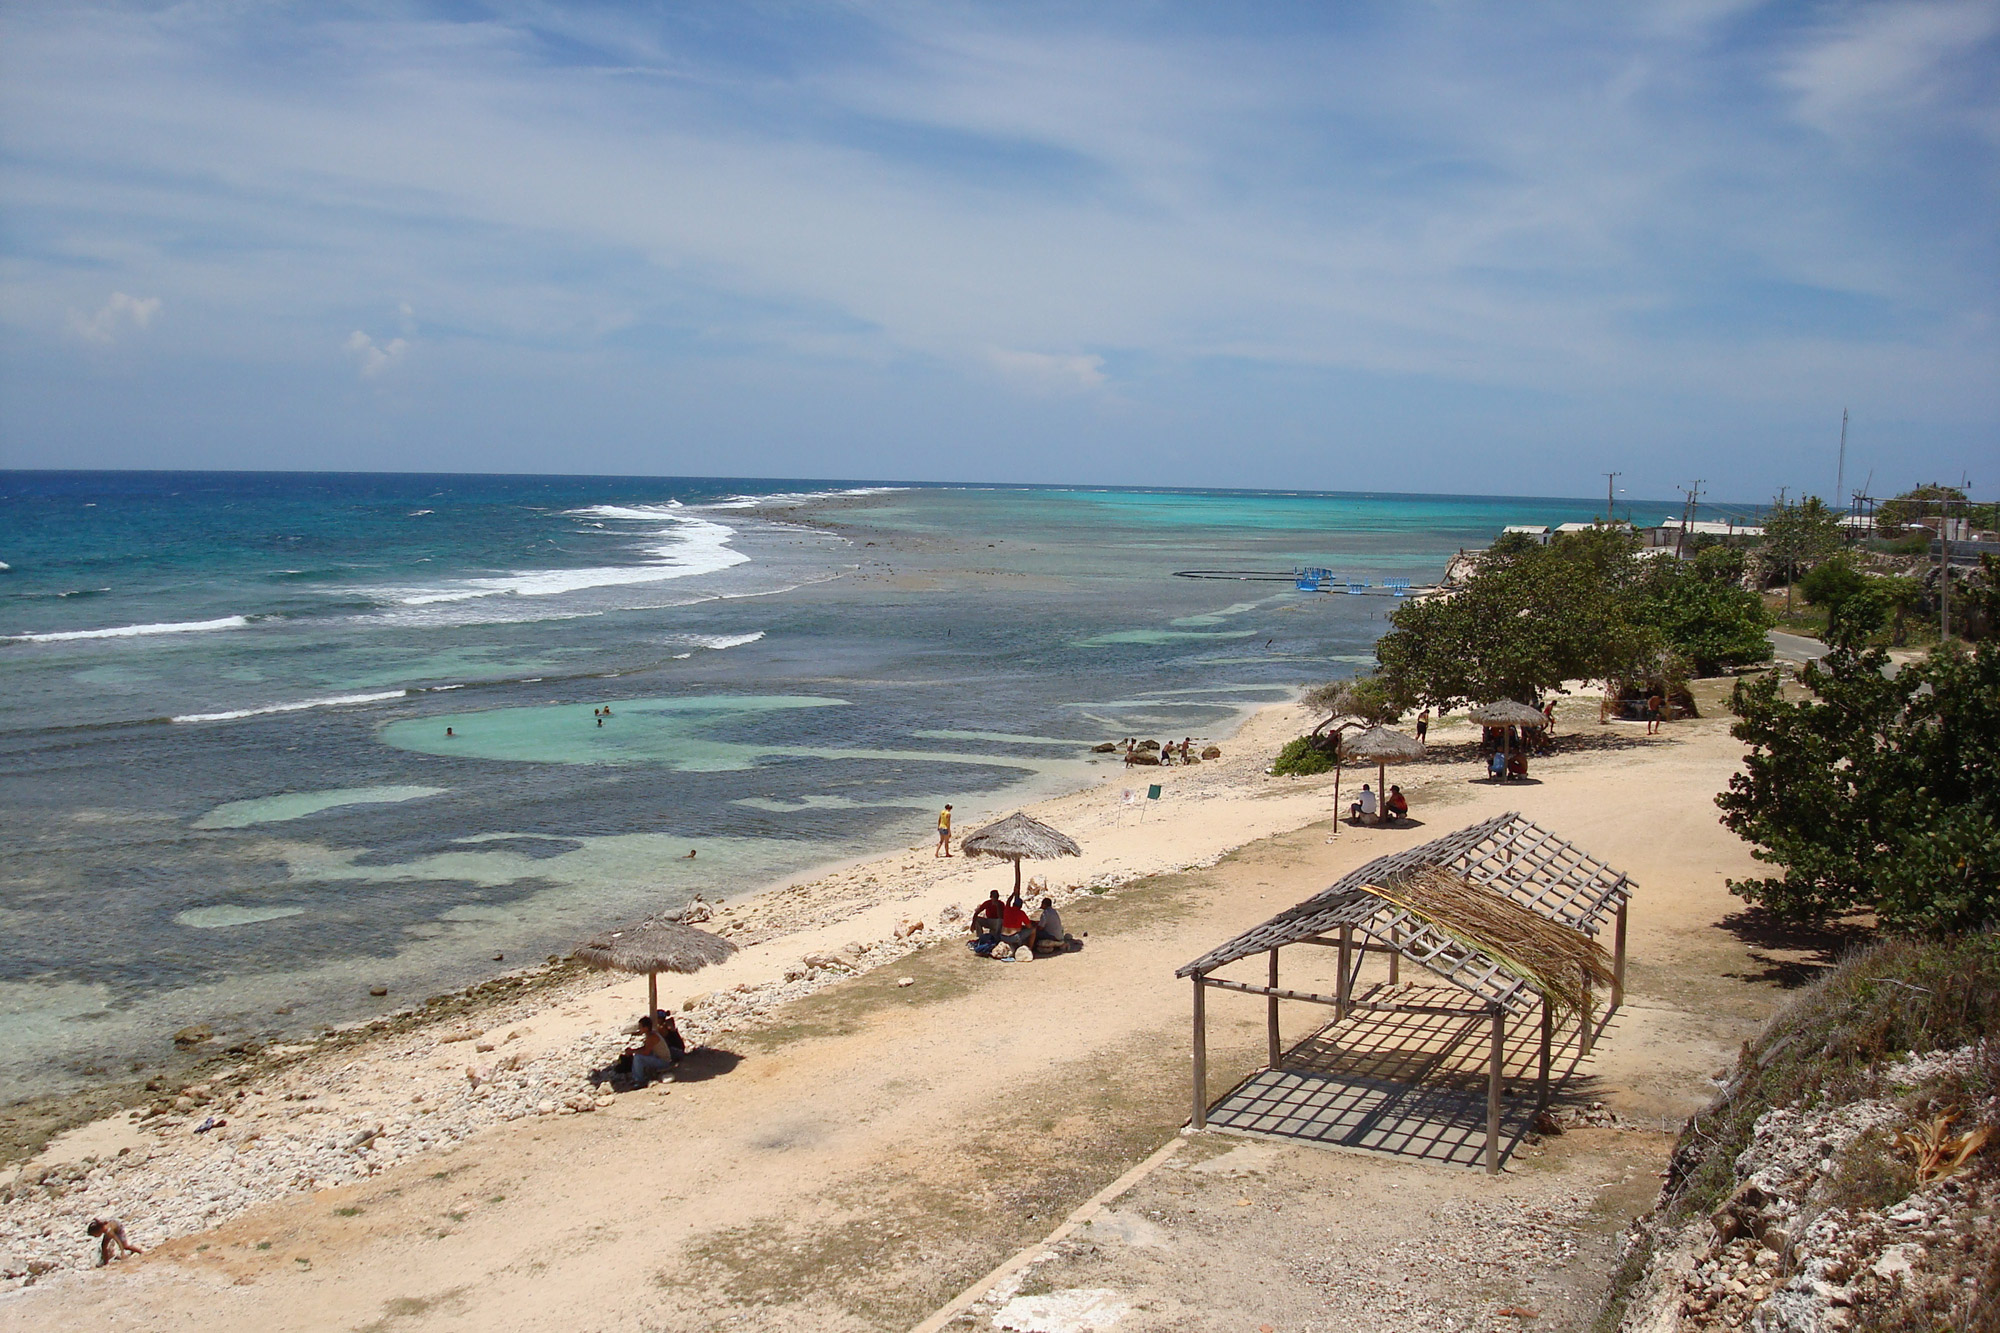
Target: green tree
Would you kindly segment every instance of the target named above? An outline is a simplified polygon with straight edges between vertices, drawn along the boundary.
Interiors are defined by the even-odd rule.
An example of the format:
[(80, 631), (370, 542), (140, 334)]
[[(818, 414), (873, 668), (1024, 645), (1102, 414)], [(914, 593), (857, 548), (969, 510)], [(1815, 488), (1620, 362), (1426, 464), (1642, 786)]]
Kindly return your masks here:
[(1724, 562), (1712, 561), (1704, 568), (1707, 550), (1694, 563), (1661, 559), (1651, 560), (1637, 589), (1633, 619), (1658, 631), (1666, 647), (1686, 658), (1699, 675), (1714, 675), (1733, 668), (1768, 660), (1773, 652), (1766, 632), (1771, 622), (1759, 595), (1710, 575)]
[(1661, 635), (1635, 619), (1631, 590), (1638, 578), (1632, 537), (1621, 530), (1602, 530), (1565, 536), (1547, 546), (1529, 545), (1490, 555), (1472, 579), (1452, 596), (1403, 604), (1391, 617), (1392, 630), (1376, 644), (1381, 679), (1399, 710), (1423, 705), (1445, 710), (1463, 703), (1509, 699), (1531, 702), (1570, 679), (1622, 675), (1658, 652)]
[(1934, 519), (1941, 515), (1965, 519), (1976, 527), (1991, 528), (2000, 520), (2000, 505), (1970, 503), (1964, 490), (1934, 482), (1916, 487), (1882, 503), (1876, 511), (1877, 525), (1883, 536), (1894, 538), (1926, 518)]
[(1819, 919), (1869, 909), (1889, 928), (1912, 930), (1966, 930), (2000, 920), (2000, 648), (1985, 642), (1972, 651), (1942, 649), (1892, 674), (1885, 651), (1844, 641), (1802, 675), (1809, 698), (1786, 700), (1775, 673), (1737, 685), (1733, 734), (1752, 749), (1718, 801), (1724, 824), (1755, 845), (1756, 858), (1782, 868), (1777, 876), (1731, 882), (1730, 891), (1790, 919)]
[(1786, 580), (1786, 613), (1792, 610), (1792, 586), (1799, 576), (1840, 551), (1842, 546), (1842, 533), (1838, 515), (1815, 495), (1796, 503), (1777, 502), (1764, 518), (1765, 537), (1762, 546), (1769, 568)]

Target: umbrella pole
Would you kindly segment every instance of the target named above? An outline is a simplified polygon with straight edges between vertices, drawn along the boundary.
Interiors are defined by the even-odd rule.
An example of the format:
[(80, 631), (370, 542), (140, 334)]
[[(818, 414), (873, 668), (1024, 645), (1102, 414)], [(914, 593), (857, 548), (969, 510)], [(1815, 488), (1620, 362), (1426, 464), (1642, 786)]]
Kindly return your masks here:
[(1337, 836), (1341, 820), (1340, 792), (1341, 782), (1341, 762), (1337, 755), (1335, 765), (1336, 778), (1334, 791), (1335, 825), (1334, 831)]
[(1022, 859), (1018, 857), (1014, 859), (1015, 876), (1014, 881), (1014, 890), (1016, 898), (1020, 896), (1022, 888)]
[(1376, 818), (1378, 827), (1387, 823), (1387, 814), (1386, 795), (1387, 791), (1386, 776), (1386, 761), (1378, 766), (1377, 814)]
[(648, 972), (648, 992), (649, 1000), (647, 1012), (649, 1016), (657, 1013), (659, 1009), (657, 991), (657, 972)]

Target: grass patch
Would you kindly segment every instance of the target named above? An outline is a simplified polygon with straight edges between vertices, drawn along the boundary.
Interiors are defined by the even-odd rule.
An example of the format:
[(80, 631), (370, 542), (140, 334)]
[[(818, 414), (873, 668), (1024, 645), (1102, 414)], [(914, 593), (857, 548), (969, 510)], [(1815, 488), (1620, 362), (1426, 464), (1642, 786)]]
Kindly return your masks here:
[(334, 1215), (342, 1217), (352, 1217), (361, 1215), (364, 1210), (358, 1206), (347, 1206), (333, 1210)]

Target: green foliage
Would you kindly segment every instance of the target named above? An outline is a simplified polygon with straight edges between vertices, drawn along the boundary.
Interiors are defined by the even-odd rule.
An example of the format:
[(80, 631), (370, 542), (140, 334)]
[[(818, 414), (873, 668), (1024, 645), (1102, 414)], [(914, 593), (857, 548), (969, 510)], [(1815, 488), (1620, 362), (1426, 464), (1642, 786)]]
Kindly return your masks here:
[(1300, 736), (1289, 742), (1282, 748), (1271, 767), (1270, 773), (1282, 776), (1310, 776), (1330, 771), (1337, 766), (1336, 753), (1331, 744), (1313, 736)]
[(1799, 590), (1810, 605), (1834, 607), (1854, 596), (1864, 592), (1868, 577), (1856, 569), (1851, 562), (1843, 557), (1836, 557), (1826, 561), (1807, 574), (1799, 583)]
[(1692, 561), (1692, 566), (1702, 577), (1712, 582), (1738, 586), (1746, 568), (1745, 550), (1739, 545), (1715, 542), (1700, 546)]
[(1619, 528), (1562, 536), (1547, 546), (1531, 543), (1503, 555), (1492, 553), (1464, 588), (1451, 597), (1405, 603), (1391, 615), (1392, 630), (1376, 644), (1381, 680), (1399, 709), (1423, 705), (1443, 709), (1463, 703), (1511, 699), (1530, 702), (1569, 679), (1625, 674), (1658, 650), (1658, 632), (1634, 621), (1630, 589), (1638, 575), (1634, 538)]
[(1787, 918), (1818, 920), (1865, 908), (1894, 930), (1967, 929), (2000, 919), (2000, 648), (1989, 642), (1972, 652), (1941, 650), (1891, 676), (1886, 652), (1841, 642), (1802, 678), (1812, 698), (1784, 700), (1775, 674), (1737, 685), (1733, 734), (1753, 747), (1718, 801), (1725, 825), (1756, 846), (1755, 857), (1782, 868), (1782, 875), (1730, 883), (1730, 891)]
[(1307, 690), (1301, 701), (1308, 709), (1326, 714), (1330, 722), (1342, 717), (1357, 718), (1370, 725), (1387, 725), (1396, 721), (1403, 711), (1395, 702), (1383, 681), (1372, 673), (1346, 680), (1333, 682)]
[(1907, 577), (1872, 575), (1858, 570), (1847, 556), (1843, 555), (1827, 560), (1804, 577), (1797, 586), (1809, 603), (1827, 610), (1827, 637), (1859, 646), (1893, 624), (1893, 642), (1900, 644), (1904, 638), (1904, 621), (1908, 612), (1921, 605), (1925, 597), (1921, 584)]
[(1508, 699), (1532, 702), (1571, 679), (1651, 679), (1665, 660), (1683, 660), (1704, 675), (1769, 658), (1768, 618), (1757, 595), (1739, 588), (1742, 552), (1718, 546), (1689, 562), (1639, 558), (1633, 534), (1610, 528), (1562, 535), (1546, 547), (1530, 543), (1491, 553), (1468, 584), (1453, 597), (1405, 604), (1392, 615), (1392, 630), (1376, 646), (1390, 703), (1400, 709)]
[(1771, 622), (1760, 597), (1729, 581), (1713, 578), (1700, 561), (1651, 560), (1637, 592), (1634, 619), (1657, 630), (1667, 648), (1685, 658), (1699, 675), (1714, 675), (1732, 668), (1768, 660), (1773, 653), (1766, 634)]
[(1936, 518), (1942, 514), (1966, 520), (1976, 527), (1991, 528), (2000, 525), (2000, 505), (1968, 503), (1968, 497), (1963, 489), (1933, 482), (1913, 488), (1882, 504), (1876, 514), (1879, 529), (1892, 536), (1926, 518)]
[(1770, 568), (1788, 583), (1795, 582), (1799, 576), (1842, 550), (1843, 536), (1838, 514), (1815, 495), (1794, 503), (1777, 502), (1764, 518), (1765, 536), (1762, 547)]

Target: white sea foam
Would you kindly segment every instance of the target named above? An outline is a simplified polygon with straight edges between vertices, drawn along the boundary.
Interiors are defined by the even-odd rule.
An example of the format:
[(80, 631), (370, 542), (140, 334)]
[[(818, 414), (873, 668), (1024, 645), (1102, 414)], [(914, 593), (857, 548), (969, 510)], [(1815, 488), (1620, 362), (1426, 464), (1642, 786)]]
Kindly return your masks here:
[(723, 650), (756, 642), (765, 636), (763, 630), (744, 634), (713, 636), (688, 636), (688, 640), (699, 647), (716, 650)]
[(729, 546), (735, 529), (664, 506), (604, 506), (572, 511), (578, 516), (654, 525), (653, 538), (663, 539), (642, 548), (649, 559), (634, 565), (522, 571), (500, 576), (463, 579), (442, 587), (393, 593), (402, 606), (426, 606), (497, 596), (552, 596), (591, 588), (645, 584), (715, 572), (747, 562), (751, 557)]
[(696, 508), (722, 510), (739, 510), (752, 509), (767, 505), (798, 504), (820, 500), (896, 493), (908, 489), (904, 487), (881, 486), (877, 487), (861, 487), (809, 492), (792, 492), (737, 496), (718, 501), (699, 504)]
[(338, 696), (211, 713), (176, 715), (170, 719), (176, 723), (190, 723), (232, 720), (255, 716), (302, 711), (320, 708), (359, 705), (409, 697), (412, 692), (406, 688), (372, 693)]
[(175, 622), (109, 627), (99, 629), (21, 634), (7, 637), (8, 641), (23, 642), (51, 642), (205, 632), (240, 628), (249, 625), (248, 617), (230, 616), (211, 620), (192, 622)]

